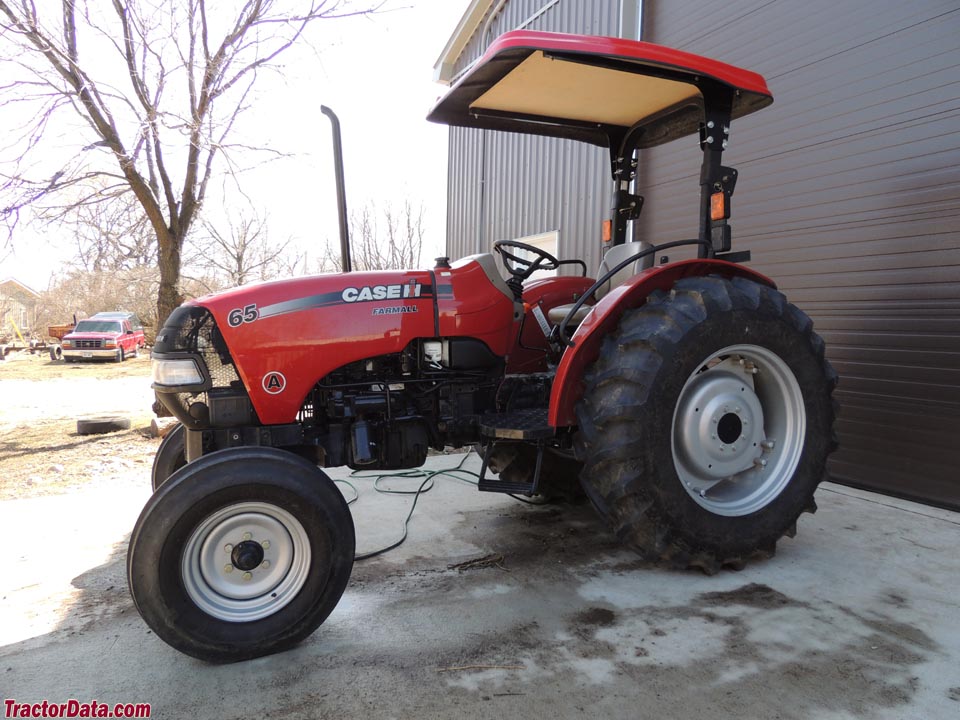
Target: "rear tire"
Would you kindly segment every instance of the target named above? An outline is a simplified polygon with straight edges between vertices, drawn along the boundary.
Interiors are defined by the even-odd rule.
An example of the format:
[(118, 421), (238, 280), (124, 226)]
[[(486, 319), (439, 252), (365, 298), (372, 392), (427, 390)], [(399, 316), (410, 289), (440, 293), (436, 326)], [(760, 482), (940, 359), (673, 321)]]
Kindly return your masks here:
[(270, 448), (246, 447), (210, 453), (180, 469), (151, 497), (135, 525), (129, 545), (127, 567), (130, 590), (140, 615), (161, 639), (185, 654), (210, 662), (232, 662), (275, 653), (297, 644), (322, 624), (338, 602), (348, 582), (354, 560), (355, 542), (353, 521), (342, 494), (323, 471), (291, 453)]
[(154, 492), (175, 472), (187, 464), (185, 453), (185, 429), (182, 424), (178, 424), (162, 439), (154, 459), (151, 477), (152, 488)]
[(706, 277), (679, 280), (669, 294), (655, 291), (643, 307), (625, 313), (616, 332), (604, 340), (599, 357), (586, 375), (584, 398), (578, 406), (578, 454), (586, 460), (581, 479), (589, 498), (620, 539), (649, 560), (662, 561), (676, 567), (698, 567), (710, 574), (725, 566), (738, 568), (753, 557), (772, 557), (779, 537), (794, 534), (799, 514), (816, 510), (813, 494), (824, 475), (827, 457), (836, 447), (832, 427), (835, 411), (831, 396), (837, 377), (825, 358), (823, 341), (812, 331), (812, 321), (776, 290), (749, 280)]

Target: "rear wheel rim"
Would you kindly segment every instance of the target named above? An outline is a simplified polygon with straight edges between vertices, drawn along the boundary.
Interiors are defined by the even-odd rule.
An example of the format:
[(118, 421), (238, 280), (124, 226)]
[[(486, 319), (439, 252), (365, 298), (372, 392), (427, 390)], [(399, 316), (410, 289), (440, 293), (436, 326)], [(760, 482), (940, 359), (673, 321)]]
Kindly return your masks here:
[(309, 576), (311, 553), (309, 538), (302, 524), (290, 513), (278, 506), (262, 502), (245, 502), (222, 508), (204, 519), (192, 533), (184, 548), (181, 563), (183, 585), (189, 597), (201, 610), (218, 619), (229, 622), (249, 622), (259, 620), (276, 613), (294, 599), (303, 587)]
[(743, 344), (725, 347), (706, 358), (685, 382), (676, 404), (671, 431), (671, 447), (674, 467), (685, 491), (699, 505), (714, 514), (725, 516), (743, 516), (759, 511), (775, 501), (788, 485), (799, 463), (805, 437), (806, 421), (802, 392), (794, 374), (786, 362), (771, 350), (760, 346)]

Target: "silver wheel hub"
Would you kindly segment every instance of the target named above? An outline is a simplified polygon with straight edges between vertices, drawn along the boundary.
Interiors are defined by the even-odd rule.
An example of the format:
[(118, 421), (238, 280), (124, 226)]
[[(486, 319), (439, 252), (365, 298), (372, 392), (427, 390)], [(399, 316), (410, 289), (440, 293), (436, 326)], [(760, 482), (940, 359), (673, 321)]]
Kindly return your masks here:
[(260, 502), (247, 502), (223, 508), (206, 518), (192, 533), (185, 546), (181, 563), (181, 573), (187, 594), (199, 608), (213, 617), (230, 622), (247, 622), (261, 619), (275, 613), (290, 602), (302, 588), (308, 576), (311, 556), (309, 539), (301, 523), (292, 515), (278, 506)]
[(798, 382), (786, 362), (769, 349), (753, 345), (734, 345), (713, 354), (689, 377), (680, 393), (674, 414), (671, 438), (674, 467), (686, 491), (700, 505), (718, 515), (739, 516), (758, 511), (777, 498), (794, 474), (802, 450), (805, 425), (803, 401)]

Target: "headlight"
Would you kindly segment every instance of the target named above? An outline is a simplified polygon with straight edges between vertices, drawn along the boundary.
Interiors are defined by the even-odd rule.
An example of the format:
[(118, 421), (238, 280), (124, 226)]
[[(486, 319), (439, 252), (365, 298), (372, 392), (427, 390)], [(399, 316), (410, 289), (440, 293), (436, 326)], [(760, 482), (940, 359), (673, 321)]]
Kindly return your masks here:
[(152, 359), (152, 377), (153, 383), (163, 386), (178, 386), (199, 385), (203, 383), (203, 377), (195, 361), (191, 359)]
[(63, 347), (68, 348), (72, 347), (72, 340), (67, 339), (63, 339), (61, 343), (62, 348)]
[(117, 341), (112, 339), (107, 339), (104, 343), (104, 347), (107, 348), (116, 348), (117, 346)]

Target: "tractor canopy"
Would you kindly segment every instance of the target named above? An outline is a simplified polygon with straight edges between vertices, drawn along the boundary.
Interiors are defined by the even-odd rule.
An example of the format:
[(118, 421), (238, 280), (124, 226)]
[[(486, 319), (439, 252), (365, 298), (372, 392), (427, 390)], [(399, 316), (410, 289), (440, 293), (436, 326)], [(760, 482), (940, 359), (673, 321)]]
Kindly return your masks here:
[(427, 116), (430, 121), (452, 125), (567, 138), (616, 149), (628, 134), (634, 138), (633, 147), (647, 148), (698, 132), (712, 101), (728, 106), (730, 118), (745, 116), (770, 104), (773, 99), (762, 75), (704, 57), (645, 42), (613, 38), (515, 30), (500, 36), (474, 65), (470, 67)]

